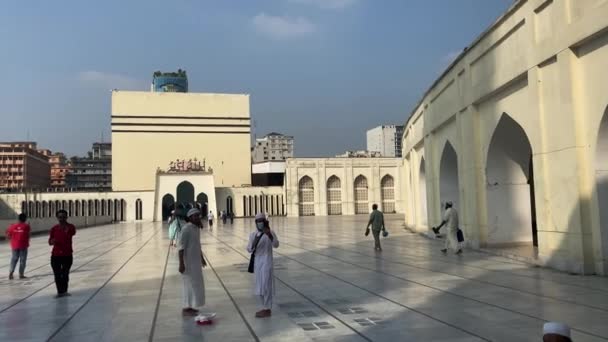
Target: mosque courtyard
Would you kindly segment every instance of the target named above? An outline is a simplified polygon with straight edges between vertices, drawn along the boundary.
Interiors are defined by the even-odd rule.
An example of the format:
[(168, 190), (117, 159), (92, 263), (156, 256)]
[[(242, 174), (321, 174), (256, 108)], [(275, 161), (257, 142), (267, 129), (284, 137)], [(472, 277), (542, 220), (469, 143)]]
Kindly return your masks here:
[[(181, 283), (175, 249), (168, 249), (167, 226), (159, 223), (122, 223), (79, 230), (75, 238), (75, 250), (70, 283), (71, 297), (56, 299), (46, 235), (32, 237), (26, 273), (30, 278), (25, 280), (0, 279), (0, 341), (393, 341), (541, 341), (544, 321), (560, 321), (571, 325), (574, 341), (608, 341), (608, 278), (572, 275), (525, 264), (505, 258), (468, 250), (461, 256), (440, 254), (443, 240), (432, 240), (405, 230), (400, 216), (388, 216), (389, 237), (383, 240), (383, 252), (374, 252), (372, 238), (363, 236), (367, 216), (337, 216), (332, 217), (271, 218), (271, 225), (278, 235), (280, 246), (275, 252), (276, 293), (272, 318), (260, 319), (254, 317), (257, 301), (251, 293), (253, 276), (247, 272), (246, 240), (253, 225), (252, 220), (238, 219), (232, 224), (216, 225), (211, 232), (206, 227), (201, 237), (203, 250), (210, 264), (204, 271), (207, 304), (204, 311), (218, 313), (213, 325), (199, 326), (181, 315)], [(9, 247), (5, 242), (0, 245), (0, 274), (8, 275)]]

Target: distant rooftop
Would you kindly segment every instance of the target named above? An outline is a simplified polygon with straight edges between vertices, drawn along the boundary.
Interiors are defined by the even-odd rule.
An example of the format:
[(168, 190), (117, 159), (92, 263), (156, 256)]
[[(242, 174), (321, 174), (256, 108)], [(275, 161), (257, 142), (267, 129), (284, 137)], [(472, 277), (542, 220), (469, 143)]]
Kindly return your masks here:
[(179, 68), (177, 72), (165, 72), (157, 71), (153, 73), (152, 90), (154, 92), (175, 92), (188, 93), (188, 81), (186, 71)]

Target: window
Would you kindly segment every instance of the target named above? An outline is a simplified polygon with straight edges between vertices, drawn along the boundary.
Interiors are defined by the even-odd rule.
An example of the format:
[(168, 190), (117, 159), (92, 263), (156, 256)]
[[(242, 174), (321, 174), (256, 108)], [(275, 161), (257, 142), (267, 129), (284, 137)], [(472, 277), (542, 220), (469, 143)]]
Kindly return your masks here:
[(395, 206), (395, 198), (394, 181), (393, 176), (387, 175), (382, 178), (381, 183), (381, 192), (382, 206), (382, 210), (387, 213), (396, 213)]
[(367, 180), (362, 174), (355, 179), (354, 185), (355, 205), (355, 214), (364, 214), (369, 213), (368, 196), (368, 185)]
[(328, 215), (342, 215), (341, 189), (341, 182), (339, 178), (335, 176), (331, 176), (327, 182), (327, 203)]
[(299, 182), (298, 196), (299, 198), (299, 212), (300, 216), (314, 216), (314, 184), (311, 178), (305, 175)]

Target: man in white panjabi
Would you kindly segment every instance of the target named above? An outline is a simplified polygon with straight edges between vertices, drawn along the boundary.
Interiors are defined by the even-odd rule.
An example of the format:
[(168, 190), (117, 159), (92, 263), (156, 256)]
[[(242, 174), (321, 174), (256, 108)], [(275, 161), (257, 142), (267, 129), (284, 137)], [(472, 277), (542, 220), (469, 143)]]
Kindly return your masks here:
[(458, 213), (453, 207), (453, 203), (448, 201), (445, 205), (445, 210), (443, 218), (441, 224), (437, 227), (432, 228), (435, 234), (438, 234), (440, 229), (445, 225), (447, 226), (447, 232), (444, 247), (441, 251), (446, 254), (448, 249), (449, 248), (456, 252), (456, 254), (461, 254), (462, 250), (458, 241), (457, 234), (459, 226)]
[(205, 303), (205, 289), (202, 268), (206, 266), (201, 247), (200, 236), (200, 230), (202, 226), (200, 211), (195, 208), (189, 210), (187, 214), (188, 223), (182, 227), (181, 234), (179, 237), (178, 249), (179, 253), (179, 271), (182, 275), (183, 285), (183, 306), (182, 315), (194, 316), (198, 314), (197, 307), (202, 307)]
[(262, 318), (271, 316), (272, 301), (275, 293), (273, 270), (273, 248), (279, 248), (279, 241), (275, 233), (270, 229), (268, 221), (263, 213), (258, 213), (255, 218), (256, 230), (250, 234), (247, 249), (249, 253), (255, 253), (254, 266), (255, 285), (254, 294), (260, 298), (261, 309), (255, 313), (257, 318)]

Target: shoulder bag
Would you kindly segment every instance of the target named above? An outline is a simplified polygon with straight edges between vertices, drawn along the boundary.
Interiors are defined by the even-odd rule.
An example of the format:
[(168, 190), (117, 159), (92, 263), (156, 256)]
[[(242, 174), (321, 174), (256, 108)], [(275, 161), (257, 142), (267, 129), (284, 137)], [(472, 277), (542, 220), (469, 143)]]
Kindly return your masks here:
[(261, 238), (264, 234), (262, 233), (261, 235), (257, 236), (256, 237), (254, 241), (253, 247), (253, 251), (252, 251), (249, 263), (248, 270), (249, 273), (254, 273), (255, 253), (258, 245)]

